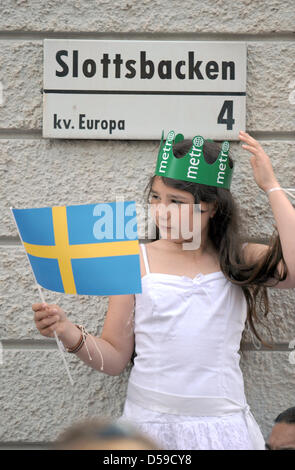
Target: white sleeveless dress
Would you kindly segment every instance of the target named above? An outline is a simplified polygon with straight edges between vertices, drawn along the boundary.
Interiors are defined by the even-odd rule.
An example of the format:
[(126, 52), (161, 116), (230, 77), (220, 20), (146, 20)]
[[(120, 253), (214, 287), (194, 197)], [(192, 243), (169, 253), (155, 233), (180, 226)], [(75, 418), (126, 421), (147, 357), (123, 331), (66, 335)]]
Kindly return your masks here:
[(122, 415), (117, 422), (130, 421), (143, 433), (152, 439), (160, 449), (175, 450), (241, 450), (264, 449), (264, 439), (246, 401), (243, 378), (239, 365), (240, 358), (239, 353), (241, 337), (246, 321), (247, 305), (242, 289), (227, 280), (221, 271), (205, 274), (200, 273), (193, 278), (185, 276), (150, 272), (145, 245), (140, 243), (145, 264), (146, 274), (142, 279), (142, 293), (135, 295), (135, 350), (136, 354), (129, 378), (126, 399)]

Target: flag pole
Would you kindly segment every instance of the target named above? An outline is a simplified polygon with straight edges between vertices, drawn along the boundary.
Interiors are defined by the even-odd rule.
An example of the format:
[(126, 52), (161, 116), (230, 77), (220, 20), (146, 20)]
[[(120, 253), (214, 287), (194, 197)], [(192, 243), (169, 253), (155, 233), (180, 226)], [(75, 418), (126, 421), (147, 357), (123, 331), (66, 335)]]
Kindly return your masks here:
[[(64, 351), (62, 348), (62, 344), (58, 337), (56, 333), (56, 331), (54, 331), (54, 336), (60, 353), (66, 369), (66, 370), (71, 384), (73, 387), (74, 383), (70, 373), (68, 365), (66, 361)], [(44, 297), (41, 287), (38, 283), (36, 279), (35, 274), (33, 270), (30, 262), (27, 256), (27, 257), (31, 271), (33, 275), (40, 297), (42, 303), (46, 303)], [(19, 231), (18, 226), (16, 222), (12, 208), (13, 207), (10, 207), (11, 213), (13, 217), (22, 245), (26, 254), (27, 255), (27, 252), (24, 246), (22, 238)]]
[[(62, 348), (62, 344), (57, 335), (56, 331), (54, 331), (54, 336), (59, 350), (66, 369), (70, 382), (73, 387), (74, 383), (69, 370), (68, 365), (66, 361), (64, 352)], [(46, 303), (44, 297), (43, 293), (39, 284), (37, 282), (35, 277), (36, 284), (39, 292), (39, 293), (41, 300), (44, 303)]]

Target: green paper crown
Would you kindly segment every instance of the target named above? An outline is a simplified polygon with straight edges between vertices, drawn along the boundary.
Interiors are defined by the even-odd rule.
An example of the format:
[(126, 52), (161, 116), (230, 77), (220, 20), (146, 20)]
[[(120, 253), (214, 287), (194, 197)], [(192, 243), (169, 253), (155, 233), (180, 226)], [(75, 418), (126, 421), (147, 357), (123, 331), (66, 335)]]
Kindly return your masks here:
[[(201, 136), (195, 136), (192, 141), (192, 146), (187, 154), (181, 158), (176, 158), (173, 153), (173, 143), (177, 143), (184, 140), (184, 136), (180, 134), (175, 135), (174, 131), (169, 131), (165, 144), (163, 143), (164, 137), (164, 132), (162, 132), (162, 137), (158, 155), (157, 163), (155, 173), (156, 175), (208, 185), (230, 189), (233, 170), (229, 165), (228, 155), (230, 146), (228, 141), (224, 141), (217, 159), (213, 164), (208, 164), (204, 158), (203, 152), (204, 138)], [(207, 141), (213, 141), (209, 139)]]

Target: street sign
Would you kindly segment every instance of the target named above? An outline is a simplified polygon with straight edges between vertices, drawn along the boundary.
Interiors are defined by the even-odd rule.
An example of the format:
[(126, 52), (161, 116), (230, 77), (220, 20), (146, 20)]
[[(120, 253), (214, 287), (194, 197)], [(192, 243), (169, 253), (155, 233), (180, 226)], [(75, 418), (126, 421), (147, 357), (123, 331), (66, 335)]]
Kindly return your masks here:
[(160, 139), (162, 128), (166, 133), (171, 130), (182, 133), (187, 137), (199, 135), (209, 138), (224, 140), (238, 140), (238, 132), (245, 129), (246, 95), (246, 43), (226, 41), (137, 41), (44, 39), (43, 125), (43, 138), (84, 139)]

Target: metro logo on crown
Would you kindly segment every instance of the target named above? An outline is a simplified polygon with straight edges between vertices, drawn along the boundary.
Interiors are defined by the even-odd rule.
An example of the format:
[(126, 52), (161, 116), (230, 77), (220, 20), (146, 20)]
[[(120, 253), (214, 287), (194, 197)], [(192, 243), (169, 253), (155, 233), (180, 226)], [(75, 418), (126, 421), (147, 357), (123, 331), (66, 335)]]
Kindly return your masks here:
[(216, 161), (212, 164), (207, 163), (203, 154), (203, 147), (205, 139), (201, 136), (195, 136), (192, 141), (192, 145), (188, 153), (183, 158), (176, 158), (173, 153), (173, 143), (177, 143), (184, 140), (184, 136), (180, 134), (175, 135), (174, 131), (169, 131), (165, 144), (163, 144), (164, 132), (162, 132), (162, 137), (160, 146), (158, 156), (155, 174), (158, 175), (180, 180), (191, 181), (196, 183), (225, 188), (230, 189), (231, 181), (234, 167), (230, 168), (228, 155), (230, 146), (228, 141), (224, 141)]

